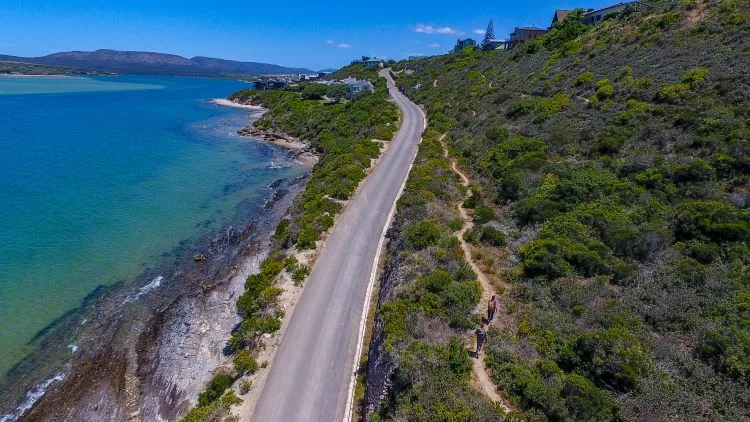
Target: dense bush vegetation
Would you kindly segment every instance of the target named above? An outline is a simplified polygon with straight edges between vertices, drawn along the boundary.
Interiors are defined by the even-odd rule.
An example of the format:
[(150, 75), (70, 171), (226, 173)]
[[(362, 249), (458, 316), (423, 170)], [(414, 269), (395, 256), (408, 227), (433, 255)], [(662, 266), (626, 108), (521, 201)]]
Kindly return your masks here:
[[(387, 101), (388, 97), (385, 81), (377, 78), (375, 71), (370, 70), (356, 73), (361, 76), (365, 75), (375, 82), (375, 92), (362, 94), (354, 100), (341, 104), (332, 104), (317, 100), (317, 96), (330, 95), (334, 85), (308, 84), (301, 93), (294, 91), (270, 91), (260, 92), (248, 90), (235, 93), (232, 98), (252, 97), (266, 106), (269, 110), (255, 125), (263, 128), (277, 130), (309, 141), (320, 155), (320, 161), (316, 166), (301, 199), (295, 206), (293, 221), (278, 230), (275, 237), (287, 246), (293, 244), (302, 249), (313, 249), (322, 232), (329, 228), (341, 206), (336, 200), (344, 200), (349, 198), (363, 178), (373, 159), (379, 155), (380, 147), (371, 139), (391, 140), (397, 128), (398, 111), (394, 104)], [(317, 94), (312, 93), (316, 89), (321, 91)]]
[[(596, 27), (581, 26), (573, 14), (544, 36), (511, 51), (464, 50), (460, 53), (398, 64), (398, 85), (414, 100), (426, 106), (432, 129), (448, 133), (447, 142), (483, 192), (465, 202), (479, 221), (500, 220), (466, 234), (473, 243), (500, 249), (498, 261), (512, 287), (503, 300), (503, 328), (489, 337), (488, 362), (497, 385), (533, 420), (745, 420), (750, 418), (750, 75), (750, 3), (727, 1), (641, 2), (639, 10), (610, 17)], [(436, 253), (451, 230), (446, 222), (417, 207), (427, 218), (406, 219), (400, 232), (406, 251), (422, 250), (408, 279), (413, 281), (401, 300), (386, 303), (381, 312), (388, 321), (391, 348), (410, 344), (410, 305), (420, 303), (420, 315), (450, 316), (425, 305), (444, 304), (445, 297), (431, 300), (431, 286), (441, 284), (431, 268), (442, 264)], [(407, 192), (400, 206), (419, 207), (440, 197), (442, 190)], [(416, 397), (411, 377), (402, 380), (406, 397)], [(414, 402), (406, 398), (393, 402), (394, 409), (413, 409)], [(454, 330), (461, 326), (462, 318), (447, 318), (445, 324)], [(421, 373), (419, 380), (430, 379), (438, 375)], [(418, 166), (411, 177), (419, 181)], [(438, 157), (430, 165), (439, 169)]]
[(472, 314), (480, 295), (480, 287), (475, 275), (465, 261), (458, 240), (453, 234), (452, 223), (459, 217), (456, 205), (464, 196), (458, 178), (444, 158), (437, 132), (427, 130), (398, 206), (394, 223), (388, 235), (392, 240), (388, 248), (386, 279), (383, 283), (377, 317), (382, 325), (383, 339), (378, 352), (393, 359), (397, 369), (393, 377), (394, 385), (388, 398), (369, 419), (477, 421), (496, 421), (502, 419), (502, 410), (469, 387), (471, 363), (464, 341), (476, 323)]

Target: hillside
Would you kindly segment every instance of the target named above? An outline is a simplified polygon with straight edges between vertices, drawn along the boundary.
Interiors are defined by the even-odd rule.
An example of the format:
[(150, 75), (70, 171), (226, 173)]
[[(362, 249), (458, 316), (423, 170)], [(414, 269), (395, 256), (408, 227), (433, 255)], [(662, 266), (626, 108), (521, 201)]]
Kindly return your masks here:
[(105, 75), (110, 73), (81, 69), (76, 69), (46, 65), (23, 63), (18, 62), (0, 61), (0, 74), (5, 74), (12, 75), (16, 74), (27, 75)]
[(467, 234), (473, 257), (493, 280), (500, 297), (499, 315), (491, 327), (485, 360), (498, 390), (518, 411), (510, 417), (537, 420), (750, 420), (750, 100), (750, 4), (746, 1), (685, 1), (642, 1), (638, 11), (612, 16), (597, 27), (581, 25), (574, 12), (544, 36), (512, 50), (484, 52), (469, 48), (459, 53), (395, 65), (399, 88), (427, 110), (430, 128), (394, 220), (368, 364), (365, 409), (370, 420), (497, 420), (496, 412), (480, 392), (470, 390), (465, 344), (479, 320), (468, 302), (479, 298), (457, 248), (455, 203), (460, 200), (456, 177), (446, 175), (448, 167), (434, 140), (442, 133), (453, 157), (472, 179), (474, 195), (463, 206), (472, 209), (476, 228)]
[(196, 57), (189, 59), (178, 55), (149, 52), (106, 50), (102, 49), (91, 52), (76, 51), (56, 53), (41, 57), (28, 58), (0, 55), (0, 61), (9, 61), (48, 65), (111, 72), (135, 74), (171, 75), (190, 76), (231, 76), (306, 73), (315, 73), (309, 69), (285, 67), (271, 64), (251, 62), (242, 62), (204, 57)]

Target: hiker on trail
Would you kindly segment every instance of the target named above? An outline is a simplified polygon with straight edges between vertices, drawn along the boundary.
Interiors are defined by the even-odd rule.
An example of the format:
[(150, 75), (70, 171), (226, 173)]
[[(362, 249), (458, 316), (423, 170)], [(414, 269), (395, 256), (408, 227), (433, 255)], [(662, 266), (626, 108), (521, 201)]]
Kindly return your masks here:
[(488, 302), (487, 319), (488, 321), (492, 321), (494, 317), (494, 315), (497, 309), (497, 300), (495, 295), (493, 295), (491, 299)]
[(478, 359), (482, 346), (486, 340), (488, 335), (488, 329), (486, 323), (482, 322), (479, 327), (476, 331), (477, 342), (476, 347), (476, 356)]

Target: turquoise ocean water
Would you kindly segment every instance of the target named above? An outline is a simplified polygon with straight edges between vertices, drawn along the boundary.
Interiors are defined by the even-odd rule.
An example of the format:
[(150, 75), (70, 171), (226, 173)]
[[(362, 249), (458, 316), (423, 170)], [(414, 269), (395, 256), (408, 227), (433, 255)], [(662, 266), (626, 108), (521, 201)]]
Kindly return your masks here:
[[(159, 264), (165, 254), (180, 244), (258, 212), (270, 192), (267, 186), (277, 179), (301, 175), (306, 169), (288, 160), (283, 151), (234, 134), (248, 122), (248, 111), (224, 108), (209, 103), (207, 99), (224, 97), (249, 85), (239, 81), (192, 78), (120, 76), (75, 78), (39, 77), (0, 77), (0, 351), (0, 378), (29, 351), (33, 336), (73, 307), (97, 287), (134, 279), (147, 268)], [(257, 202), (258, 209), (245, 206)]]

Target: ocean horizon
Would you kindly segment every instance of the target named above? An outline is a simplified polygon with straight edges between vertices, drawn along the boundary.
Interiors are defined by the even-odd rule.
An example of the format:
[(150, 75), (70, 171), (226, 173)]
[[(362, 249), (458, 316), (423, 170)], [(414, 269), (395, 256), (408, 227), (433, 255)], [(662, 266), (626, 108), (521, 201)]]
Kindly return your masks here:
[[(236, 135), (236, 131), (249, 123), (249, 111), (216, 106), (208, 101), (213, 98), (222, 98), (249, 85), (241, 81), (187, 77), (117, 76), (113, 77), (8, 77), (0, 78), (0, 131), (5, 134), (0, 141), (0, 251), (0, 318), (4, 322), (0, 337), (0, 390), (8, 390), (7, 372), (40, 346), (34, 339), (99, 288), (119, 284), (131, 290), (126, 300), (138, 300), (161, 287), (162, 278), (156, 276), (145, 285), (135, 282), (142, 274), (174, 258), (173, 250), (261, 212), (273, 181), (299, 176), (307, 170), (278, 148)], [(77, 353), (77, 346), (71, 338), (69, 353)]]

